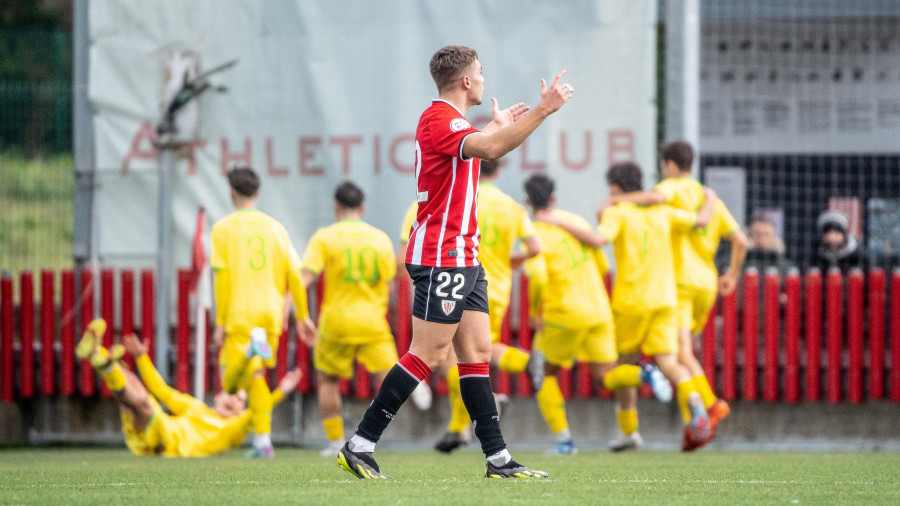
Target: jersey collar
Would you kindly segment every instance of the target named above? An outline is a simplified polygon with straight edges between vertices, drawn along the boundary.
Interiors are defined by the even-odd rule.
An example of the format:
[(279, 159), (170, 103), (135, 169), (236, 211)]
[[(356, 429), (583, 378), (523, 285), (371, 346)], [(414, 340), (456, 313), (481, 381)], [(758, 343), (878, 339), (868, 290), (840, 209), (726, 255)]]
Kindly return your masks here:
[(433, 98), (432, 101), (433, 105), (436, 102), (440, 102), (444, 103), (448, 105), (458, 112), (461, 116), (465, 117), (465, 116), (456, 106), (449, 102), (443, 99), (437, 98)]

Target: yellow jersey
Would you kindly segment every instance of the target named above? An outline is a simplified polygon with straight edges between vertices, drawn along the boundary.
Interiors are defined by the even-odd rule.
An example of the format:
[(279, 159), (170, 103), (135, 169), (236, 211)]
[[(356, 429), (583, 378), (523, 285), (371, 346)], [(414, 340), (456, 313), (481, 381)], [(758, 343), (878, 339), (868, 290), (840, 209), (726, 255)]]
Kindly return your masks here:
[[(714, 262), (714, 257), (721, 238), (729, 236), (740, 227), (722, 201), (717, 199), (713, 208), (713, 214), (707, 227), (692, 229), (684, 233), (678, 233), (673, 236), (677, 283), (680, 286), (716, 291), (718, 274)], [(705, 200), (705, 195), (701, 184), (689, 176), (663, 179), (654, 189), (663, 195), (667, 204), (684, 211), (697, 212)]]
[(283, 327), (283, 311), (285, 294), (289, 288), (295, 303), (298, 318), (308, 318), (306, 293), (300, 275), (301, 261), (285, 229), (279, 222), (260, 211), (253, 209), (235, 211), (216, 223), (211, 231), (212, 253), (210, 267), (215, 271), (216, 295), (216, 323), (224, 326), (227, 336), (236, 335), (248, 340), (250, 331), (254, 327), (263, 327), (270, 337), (280, 335)]
[[(599, 268), (600, 258), (606, 259), (601, 250), (586, 246), (560, 227), (539, 222), (534, 225), (542, 246), (541, 254), (533, 261), (526, 262), (526, 272), (529, 276), (529, 292), (533, 304), (541, 306), (545, 320), (563, 324), (569, 327), (588, 327), (613, 320), (610, 305)], [(552, 213), (562, 220), (575, 226), (590, 229), (590, 225), (582, 218), (574, 214), (554, 209)]]
[(673, 260), (672, 232), (687, 231), (696, 224), (696, 214), (683, 211), (667, 205), (640, 206), (630, 203), (619, 203), (603, 213), (598, 231), (613, 243), (617, 266), (617, 270), (612, 298), (612, 309), (618, 312), (635, 313), (665, 307), (677, 307), (675, 268)]
[(387, 234), (361, 220), (347, 219), (318, 230), (310, 240), (304, 259), (304, 268), (318, 274), (324, 270), (325, 282), (325, 292), (319, 319), (320, 335), (330, 338), (340, 337), (340, 341), (346, 343), (365, 342), (374, 336), (380, 337), (389, 332), (389, 326), (386, 318), (389, 294), (389, 282), (397, 274), (393, 246)]
[(399, 235), (401, 245), (404, 245), (408, 243), (411, 230), (417, 216), (418, 208), (418, 203), (414, 200), (412, 204), (408, 209), (404, 216)]
[(512, 270), (509, 262), (516, 241), (535, 236), (536, 232), (526, 210), (512, 198), (504, 193), (492, 183), (481, 183), (478, 190), (477, 203), (477, 214), (478, 224), (481, 235), (478, 258), (484, 267), (489, 302), (505, 307), (509, 304), (512, 281)]

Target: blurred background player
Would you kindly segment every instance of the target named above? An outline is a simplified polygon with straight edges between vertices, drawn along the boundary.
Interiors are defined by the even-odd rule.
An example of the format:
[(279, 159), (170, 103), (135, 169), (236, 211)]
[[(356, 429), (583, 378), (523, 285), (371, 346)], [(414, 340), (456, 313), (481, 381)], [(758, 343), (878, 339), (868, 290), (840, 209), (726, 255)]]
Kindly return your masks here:
[[(612, 300), (617, 350), (625, 362), (637, 362), (640, 351), (653, 359), (664, 375), (676, 385), (676, 398), (683, 417), (685, 444), (703, 442), (710, 437), (709, 419), (702, 399), (692, 381), (691, 373), (678, 361), (678, 328), (676, 278), (673, 257), (672, 233), (706, 225), (712, 214), (716, 194), (706, 188), (707, 197), (697, 215), (664, 205), (641, 206), (628, 202), (622, 202), (604, 210), (597, 232), (573, 226), (549, 213), (539, 213), (535, 218), (559, 226), (589, 246), (596, 248), (612, 241), (617, 263), (617, 271)], [(636, 388), (627, 388), (616, 392), (618, 421), (624, 436), (632, 440), (633, 446), (640, 446), (641, 440), (637, 433)], [(642, 190), (640, 168), (633, 162), (614, 164), (606, 174), (611, 196)]]
[[(736, 288), (748, 247), (748, 240), (722, 201), (715, 199), (711, 218), (706, 226), (692, 228), (683, 232), (673, 231), (673, 249), (676, 275), (678, 307), (679, 362), (690, 372), (694, 386), (701, 396), (710, 418), (710, 429), (714, 434), (719, 421), (730, 413), (729, 404), (715, 396), (702, 367), (694, 352), (694, 337), (702, 331), (716, 299), (718, 289), (724, 295), (730, 295)], [(664, 179), (650, 192), (632, 192), (611, 196), (607, 204), (627, 202), (643, 205), (667, 204), (681, 210), (691, 212), (700, 209), (706, 198), (703, 186), (690, 175), (694, 157), (693, 148), (686, 141), (674, 141), (663, 146), (661, 150), (661, 168)], [(714, 258), (720, 242), (723, 238), (731, 242), (729, 269), (719, 277), (716, 268)], [(681, 448), (687, 452), (697, 448), (689, 444)]]
[(319, 407), (329, 446), (322, 452), (323, 456), (335, 457), (344, 443), (342, 408), (338, 378), (352, 378), (355, 358), (376, 378), (376, 384), (380, 384), (387, 372), (398, 360), (395, 342), (386, 319), (391, 281), (396, 275), (393, 245), (387, 234), (362, 221), (364, 210), (364, 194), (358, 186), (348, 181), (339, 185), (334, 194), (334, 211), (336, 223), (318, 230), (311, 238), (303, 259), (303, 283), (308, 286), (324, 271), (324, 295), (319, 320), (319, 335), (314, 351), (314, 362), (317, 373)]
[(418, 211), (407, 248), (406, 265), (414, 284), (413, 333), (410, 349), (389, 372), (351, 439), (339, 452), (338, 465), (360, 478), (385, 478), (374, 458), (374, 449), (383, 432), (402, 405), (421, 381), (446, 359), (450, 346), (454, 347), (459, 361), (460, 391), (486, 458), (485, 477), (544, 478), (547, 473), (529, 469), (512, 460), (502, 435), (489, 377), (490, 328), (484, 270), (478, 259), (479, 234), (476, 199), (480, 159), (498, 159), (521, 144), (551, 114), (559, 110), (572, 95), (573, 87), (559, 82), (566, 71), (560, 72), (550, 86), (541, 80), (541, 101), (532, 111), (520, 103), (501, 111), (492, 97), (492, 121), (480, 132), (464, 118), (470, 107), (482, 103), (485, 82), (476, 51), (465, 46), (444, 46), (432, 56), (429, 67), (440, 96), (420, 116), (416, 134), (416, 178)]
[[(561, 368), (571, 368), (576, 358), (589, 364), (591, 376), (595, 383), (613, 391), (650, 382), (657, 397), (665, 403), (672, 399), (671, 386), (658, 369), (649, 363), (641, 367), (634, 365), (618, 365), (612, 313), (599, 266), (606, 263), (602, 250), (588, 247), (562, 228), (540, 221), (535, 226), (542, 245), (542, 253), (530, 262), (528, 273), (532, 304), (542, 312), (542, 329), (535, 337), (534, 347), (546, 356), (544, 383), (536, 395), (540, 411), (557, 438), (554, 454), (573, 454), (577, 452), (567, 421), (564, 398), (556, 377)], [(555, 208), (554, 181), (541, 174), (532, 176), (524, 183), (528, 204), (534, 213), (551, 214), (555, 220), (563, 221), (572, 226), (590, 230), (590, 225), (581, 217)]]
[[(91, 322), (77, 346), (76, 355), (82, 359), (87, 358), (113, 394), (119, 406), (126, 444), (133, 453), (140, 456), (155, 455), (190, 457), (203, 457), (240, 446), (253, 427), (252, 421), (257, 409), (272, 410), (268, 404), (259, 405), (259, 400), (250, 396), (247, 410), (247, 393), (242, 390), (235, 394), (220, 391), (214, 398), (212, 409), (203, 402), (168, 386), (156, 370), (147, 354), (147, 347), (133, 334), (123, 336), (123, 344), (108, 350), (98, 344), (106, 330), (106, 321), (99, 319)], [(276, 404), (296, 389), (301, 373), (296, 370), (286, 374), (275, 392), (267, 396)], [(133, 356), (140, 378), (119, 362), (125, 351)], [(256, 375), (261, 377), (264, 370), (258, 369)], [(171, 414), (164, 412), (162, 406), (166, 407)]]
[[(535, 257), (540, 251), (540, 243), (526, 210), (494, 184), (500, 173), (500, 160), (481, 160), (477, 199), (478, 221), (481, 234), (478, 257), (482, 264), (487, 282), (491, 343), (491, 364), (501, 370), (516, 373), (527, 371), (535, 391), (540, 390), (544, 375), (543, 354), (535, 349), (531, 353), (500, 343), (501, 327), (508, 309), (512, 287), (512, 272), (520, 267), (525, 260)], [(455, 355), (451, 352), (446, 363), (449, 395), (451, 406), (451, 418), (446, 433), (435, 445), (436, 450), (450, 452), (467, 442), (463, 432), (469, 427), (469, 415), (461, 398), (459, 376)], [(524, 251), (515, 251), (516, 241), (521, 241)]]
[(212, 251), (211, 266), (215, 274), (216, 327), (214, 331), (214, 343), (220, 347), (219, 358), (223, 389), (231, 394), (245, 388), (259, 403), (260, 409), (253, 414), (254, 433), (253, 448), (248, 457), (272, 457), (273, 453), (270, 436), (271, 428), (271, 396), (264, 378), (256, 374), (259, 369), (275, 367), (274, 354), (285, 325), (286, 293), (289, 289), (295, 305), (298, 331), (305, 343), (313, 345), (315, 337), (315, 327), (309, 318), (306, 294), (300, 274), (301, 262), (284, 227), (274, 219), (256, 209), (260, 183), (257, 174), (250, 168), (240, 167), (228, 171), (231, 200), (237, 210), (216, 223), (211, 232)]

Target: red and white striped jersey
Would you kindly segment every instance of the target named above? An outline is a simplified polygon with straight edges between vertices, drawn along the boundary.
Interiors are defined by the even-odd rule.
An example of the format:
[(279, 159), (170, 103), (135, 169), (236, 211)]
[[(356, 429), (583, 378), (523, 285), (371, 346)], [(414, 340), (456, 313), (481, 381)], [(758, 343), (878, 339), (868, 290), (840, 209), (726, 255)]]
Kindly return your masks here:
[(430, 107), (424, 111), (420, 118), (416, 134), (416, 168), (418, 212), (410, 232), (405, 263), (416, 265), (443, 267), (470, 267), (480, 265), (477, 258), (480, 233), (477, 222), (477, 197), (480, 162), (477, 158), (465, 159), (462, 154), (464, 142), (467, 136), (479, 131), (471, 126), (464, 116), (455, 106), (443, 100), (435, 99)]

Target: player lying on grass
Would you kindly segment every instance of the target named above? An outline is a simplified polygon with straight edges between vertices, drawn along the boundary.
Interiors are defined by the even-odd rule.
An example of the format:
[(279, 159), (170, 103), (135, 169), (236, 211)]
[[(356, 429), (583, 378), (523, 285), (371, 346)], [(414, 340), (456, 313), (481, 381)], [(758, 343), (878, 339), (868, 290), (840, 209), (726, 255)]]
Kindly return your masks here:
[[(233, 395), (222, 391), (215, 396), (212, 409), (200, 400), (169, 387), (158, 373), (147, 354), (147, 348), (133, 333), (123, 337), (123, 345), (115, 345), (109, 351), (98, 343), (106, 330), (106, 322), (100, 318), (90, 323), (76, 349), (76, 356), (81, 359), (87, 358), (109, 388), (119, 404), (126, 445), (136, 455), (156, 455), (190, 457), (203, 457), (238, 447), (252, 430), (252, 418), (261, 414), (271, 416), (268, 412), (260, 413), (254, 401), (254, 391), (262, 387), (268, 392), (261, 369), (255, 376), (248, 396), (243, 390)], [(301, 374), (298, 369), (285, 375), (272, 397), (276, 404), (297, 387)], [(139, 377), (119, 362), (126, 351), (134, 357)], [(164, 412), (162, 406), (166, 407), (171, 414)]]

